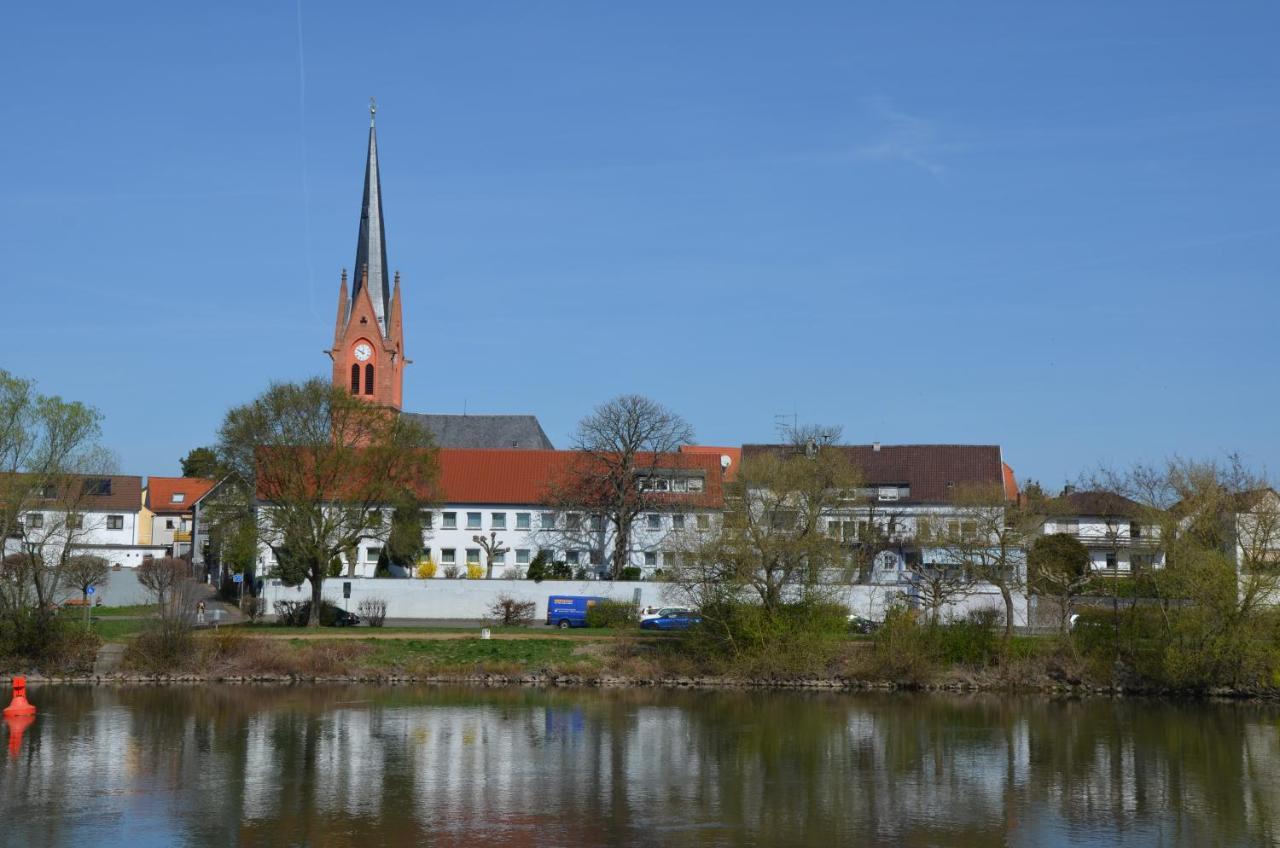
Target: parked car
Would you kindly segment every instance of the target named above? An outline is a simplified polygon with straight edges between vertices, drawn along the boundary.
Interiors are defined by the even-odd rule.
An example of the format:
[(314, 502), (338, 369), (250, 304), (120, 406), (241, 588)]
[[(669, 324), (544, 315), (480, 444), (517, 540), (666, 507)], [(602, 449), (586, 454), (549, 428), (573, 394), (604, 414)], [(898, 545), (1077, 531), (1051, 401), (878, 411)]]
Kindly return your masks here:
[(848, 615), (848, 629), (850, 633), (866, 634), (870, 634), (879, 629), (880, 624), (872, 620), (856, 615)]
[(546, 622), (547, 626), (555, 626), (562, 629), (587, 626), (587, 611), (597, 603), (610, 600), (604, 597), (556, 595), (548, 597)]
[(658, 607), (650, 606), (642, 609), (640, 615), (640, 621), (642, 622), (649, 619), (661, 617), (670, 613), (693, 614), (695, 611), (687, 607), (676, 606)]
[(639, 626), (643, 629), (665, 631), (686, 630), (695, 625), (701, 623), (701, 618), (696, 612), (689, 610), (677, 610), (673, 609), (665, 611), (660, 615), (642, 620)]
[[(276, 603), (277, 625), (300, 627), (305, 626), (309, 620), (311, 605), (310, 601), (296, 602), (292, 601)], [(321, 606), (320, 622), (322, 626), (346, 627), (359, 625), (361, 620), (359, 616), (324, 600)]]

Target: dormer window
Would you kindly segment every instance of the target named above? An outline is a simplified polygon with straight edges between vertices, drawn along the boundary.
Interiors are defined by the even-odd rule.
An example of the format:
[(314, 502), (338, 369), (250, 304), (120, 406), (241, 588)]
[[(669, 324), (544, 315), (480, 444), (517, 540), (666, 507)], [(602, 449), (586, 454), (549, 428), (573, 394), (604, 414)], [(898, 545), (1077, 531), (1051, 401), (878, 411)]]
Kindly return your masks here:
[(82, 485), (82, 493), (86, 495), (105, 496), (112, 494), (112, 481), (108, 478), (92, 478), (84, 481)]
[(185, 493), (178, 492), (171, 495), (171, 503), (185, 503)]

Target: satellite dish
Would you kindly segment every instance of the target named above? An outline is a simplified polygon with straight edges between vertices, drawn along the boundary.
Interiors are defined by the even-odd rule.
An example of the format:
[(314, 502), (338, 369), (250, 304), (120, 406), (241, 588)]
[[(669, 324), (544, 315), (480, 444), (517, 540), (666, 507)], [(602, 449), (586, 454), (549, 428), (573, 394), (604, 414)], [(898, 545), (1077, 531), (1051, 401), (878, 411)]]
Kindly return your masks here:
[(732, 458), (728, 454), (720, 456), (720, 463), (723, 471), (727, 471), (732, 463)]

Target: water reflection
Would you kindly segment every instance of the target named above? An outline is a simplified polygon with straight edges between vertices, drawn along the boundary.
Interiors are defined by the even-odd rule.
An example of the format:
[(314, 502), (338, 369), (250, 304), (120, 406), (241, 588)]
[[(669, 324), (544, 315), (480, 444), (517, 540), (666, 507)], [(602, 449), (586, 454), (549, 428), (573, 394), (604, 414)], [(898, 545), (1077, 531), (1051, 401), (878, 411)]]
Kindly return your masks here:
[(1280, 836), (1280, 711), (1256, 706), (938, 696), (874, 696), (628, 691), (616, 692), (243, 686), (186, 688), (47, 687), (32, 692), (41, 714), (0, 769), (0, 808), (8, 825), (3, 842), (18, 845), (475, 845), (824, 845), (1270, 845)]

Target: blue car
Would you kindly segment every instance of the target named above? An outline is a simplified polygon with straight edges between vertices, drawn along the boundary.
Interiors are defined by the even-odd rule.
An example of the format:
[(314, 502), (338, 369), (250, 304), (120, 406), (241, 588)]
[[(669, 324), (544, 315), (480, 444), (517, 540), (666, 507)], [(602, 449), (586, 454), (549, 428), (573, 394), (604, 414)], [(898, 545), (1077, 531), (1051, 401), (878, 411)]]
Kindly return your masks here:
[(668, 611), (658, 616), (642, 620), (640, 625), (641, 629), (667, 631), (686, 630), (695, 625), (701, 623), (701, 618), (695, 612), (683, 611)]

